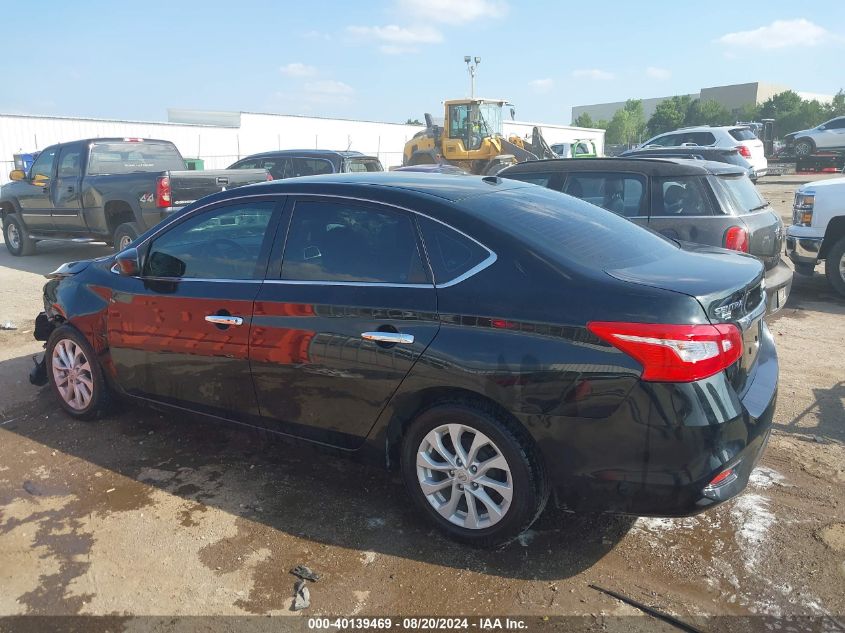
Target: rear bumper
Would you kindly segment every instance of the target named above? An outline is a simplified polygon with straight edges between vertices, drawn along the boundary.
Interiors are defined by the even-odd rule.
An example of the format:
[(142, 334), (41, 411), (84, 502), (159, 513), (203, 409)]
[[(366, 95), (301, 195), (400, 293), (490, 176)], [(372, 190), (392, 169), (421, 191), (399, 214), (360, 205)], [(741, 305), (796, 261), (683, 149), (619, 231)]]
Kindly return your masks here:
[[(638, 383), (615, 414), (609, 418), (588, 420), (571, 418), (550, 420), (551, 426), (541, 432), (533, 429), (555, 487), (558, 504), (572, 510), (602, 511), (644, 516), (685, 516), (695, 514), (730, 499), (742, 491), (768, 440), (776, 404), (778, 373), (778, 362), (773, 339), (767, 327), (762, 325), (759, 354), (742, 394), (736, 394), (725, 372), (693, 384)], [(711, 487), (710, 482), (728, 468), (734, 473), (719, 486)]]
[(765, 278), (765, 285), (767, 297), (767, 314), (772, 314), (783, 308), (789, 296), (793, 279), (793, 270), (781, 259), (776, 266), (766, 271)]

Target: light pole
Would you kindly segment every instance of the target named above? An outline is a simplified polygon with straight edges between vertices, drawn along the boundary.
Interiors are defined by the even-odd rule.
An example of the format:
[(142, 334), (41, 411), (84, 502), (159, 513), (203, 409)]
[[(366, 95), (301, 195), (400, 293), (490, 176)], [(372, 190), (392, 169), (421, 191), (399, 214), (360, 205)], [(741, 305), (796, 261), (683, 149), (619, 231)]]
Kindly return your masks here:
[(472, 56), (465, 56), (464, 60), (467, 65), (467, 68), (470, 75), (471, 81), (471, 99), (474, 99), (475, 85), (475, 76), (477, 68), (481, 61), (481, 59), (478, 55), (473, 58)]

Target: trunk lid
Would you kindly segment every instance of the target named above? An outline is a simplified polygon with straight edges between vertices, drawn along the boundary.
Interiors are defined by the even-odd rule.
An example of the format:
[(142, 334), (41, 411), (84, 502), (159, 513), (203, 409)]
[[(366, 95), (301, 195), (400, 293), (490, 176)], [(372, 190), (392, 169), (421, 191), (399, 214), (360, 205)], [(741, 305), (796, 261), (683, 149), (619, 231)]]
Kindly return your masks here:
[(639, 265), (614, 269), (605, 269), (606, 273), (617, 279), (685, 294), (697, 300), (711, 323), (731, 323), (740, 328), (744, 346), (743, 354), (739, 361), (727, 371), (735, 389), (741, 393), (756, 361), (761, 334), (761, 323), (766, 311), (764, 284), (764, 267), (756, 258), (724, 249), (698, 244), (682, 243), (676, 255)]
[(170, 179), (172, 205), (176, 207), (185, 206), (203, 197), (225, 190), (249, 184), (264, 182), (268, 179), (268, 173), (266, 169), (224, 169), (226, 170), (184, 171), (171, 171), (166, 174)]

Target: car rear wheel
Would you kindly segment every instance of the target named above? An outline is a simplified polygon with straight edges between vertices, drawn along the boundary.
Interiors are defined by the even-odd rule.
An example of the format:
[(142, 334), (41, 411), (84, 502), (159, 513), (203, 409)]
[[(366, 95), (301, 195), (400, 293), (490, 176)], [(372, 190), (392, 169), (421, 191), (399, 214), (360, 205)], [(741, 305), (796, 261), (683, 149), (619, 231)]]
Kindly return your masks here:
[(796, 155), (801, 157), (810, 155), (816, 152), (816, 148), (814, 142), (810, 139), (804, 139), (797, 140), (794, 146), (794, 150)]
[(15, 212), (5, 216), (3, 220), (3, 228), (5, 244), (10, 253), (15, 256), (26, 256), (35, 253), (35, 240), (30, 238), (19, 216)]
[(125, 248), (140, 235), (140, 231), (135, 223), (123, 223), (117, 227), (114, 233), (114, 238), (113, 247), (116, 252), (122, 251)]
[(402, 454), (402, 470), (406, 487), (417, 505), (441, 530), (457, 541), (482, 547), (491, 547), (507, 543), (529, 527), (541, 512), (548, 498), (547, 476), (534, 446), (527, 434), (507, 423), (495, 412), (468, 402), (449, 402), (436, 405), (422, 412), (414, 421), (405, 436)]
[(827, 254), (825, 261), (825, 265), (826, 275), (831, 285), (840, 295), (845, 296), (845, 237), (841, 237), (833, 246)]
[(111, 402), (111, 396), (105, 381), (100, 364), (92, 347), (81, 333), (69, 325), (62, 325), (53, 331), (47, 343), (46, 354), (47, 374), (52, 389), (58, 398), (63, 409), (72, 416), (81, 419), (92, 419), (97, 417), (107, 409)]

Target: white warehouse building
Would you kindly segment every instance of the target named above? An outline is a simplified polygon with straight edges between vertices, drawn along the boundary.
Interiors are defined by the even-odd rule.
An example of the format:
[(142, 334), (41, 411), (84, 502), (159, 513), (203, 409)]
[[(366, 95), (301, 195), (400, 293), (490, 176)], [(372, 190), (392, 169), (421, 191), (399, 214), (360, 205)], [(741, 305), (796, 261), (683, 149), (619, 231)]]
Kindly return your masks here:
[[(259, 152), (280, 149), (311, 149), (354, 150), (378, 157), (386, 168), (401, 165), (403, 146), (422, 126), (378, 122), (290, 115), (169, 109), (167, 122), (152, 122), (70, 117), (0, 114), (0, 183), (8, 182), (8, 173), (14, 168), (13, 155), (21, 153), (32, 153), (56, 143), (99, 137), (130, 137), (155, 138), (173, 141), (185, 158), (202, 158), (207, 169), (224, 168), (241, 158)], [(530, 136), (533, 126), (539, 126), (549, 144), (585, 139), (593, 140), (600, 154), (604, 147), (604, 130), (581, 128), (563, 125), (504, 121), (504, 135)]]

